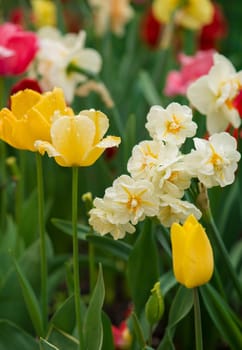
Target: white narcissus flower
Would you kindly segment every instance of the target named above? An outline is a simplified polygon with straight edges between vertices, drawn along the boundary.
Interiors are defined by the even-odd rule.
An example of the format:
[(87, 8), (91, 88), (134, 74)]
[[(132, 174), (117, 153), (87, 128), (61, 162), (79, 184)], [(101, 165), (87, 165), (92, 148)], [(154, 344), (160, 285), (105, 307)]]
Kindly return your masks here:
[(164, 225), (165, 227), (169, 227), (175, 222), (180, 223), (184, 223), (188, 216), (192, 214), (198, 219), (200, 219), (202, 215), (201, 211), (194, 205), (191, 203), (187, 201), (172, 197), (172, 196), (167, 195), (163, 195), (161, 198), (160, 206), (158, 215), (157, 216), (163, 226)]
[(152, 183), (146, 180), (135, 180), (127, 175), (122, 175), (113, 182), (113, 186), (106, 189), (104, 198), (109, 201), (112, 206), (115, 213), (114, 217), (115, 217), (114, 221), (118, 223), (125, 223), (129, 221), (134, 225), (143, 220), (147, 216), (151, 217), (156, 215), (158, 211), (158, 206), (159, 202), (154, 190)]
[(164, 141), (174, 143), (178, 145), (183, 144), (186, 138), (194, 136), (196, 132), (197, 127), (196, 123), (192, 121), (192, 110), (187, 106), (173, 102), (168, 105), (166, 109), (160, 106), (152, 106), (147, 116), (147, 122), (145, 125), (151, 137), (156, 140)]
[(60, 87), (63, 89), (67, 102), (71, 103), (74, 97), (75, 90), (79, 84), (88, 80), (87, 76), (73, 71), (68, 71), (68, 65), (73, 64), (79, 68), (90, 72), (94, 74), (98, 73), (101, 69), (102, 61), (100, 54), (94, 49), (84, 47), (86, 35), (84, 31), (80, 31), (78, 34), (70, 33), (63, 35), (56, 28), (48, 27), (43, 27), (38, 32), (40, 48), (33, 64), (29, 72), (30, 77), (37, 77), (41, 87), (45, 91), (51, 90), (56, 86)]
[(233, 105), (233, 100), (242, 88), (242, 71), (237, 72), (231, 62), (224, 56), (216, 53), (214, 56), (214, 64), (207, 75), (201, 77), (190, 85), (187, 91), (187, 96), (190, 102), (198, 111), (206, 116), (207, 129), (210, 135), (218, 132), (225, 131), (230, 124), (235, 128), (240, 127), (241, 120), (238, 111)]
[(111, 202), (100, 198), (96, 198), (93, 203), (95, 207), (89, 211), (90, 218), (89, 219), (89, 223), (94, 229), (98, 233), (102, 236), (109, 233), (113, 236), (114, 239), (121, 239), (125, 237), (126, 233), (130, 233), (131, 234), (135, 232), (135, 227), (128, 222), (120, 224), (116, 222), (113, 218), (115, 215)]
[(187, 169), (189, 170), (192, 176), (196, 177), (208, 188), (219, 185), (222, 187), (233, 183), (235, 176), (234, 174), (237, 168), (238, 164), (237, 164), (241, 157), (240, 153), (236, 150), (237, 144), (235, 138), (225, 132), (214, 134), (207, 140), (194, 138), (194, 142), (196, 150), (194, 150), (186, 156)]

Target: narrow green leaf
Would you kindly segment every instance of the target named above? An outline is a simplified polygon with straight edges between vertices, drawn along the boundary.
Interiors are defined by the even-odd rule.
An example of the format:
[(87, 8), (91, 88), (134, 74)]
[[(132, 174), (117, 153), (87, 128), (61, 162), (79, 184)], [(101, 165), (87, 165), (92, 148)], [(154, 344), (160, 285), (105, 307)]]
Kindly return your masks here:
[(4, 350), (8, 349), (9, 350), (39, 350), (39, 347), (37, 342), (36, 339), (31, 336), (16, 325), (15, 324), (8, 321), (9, 320), (4, 320), (0, 319), (0, 350)]
[(159, 278), (159, 268), (158, 255), (157, 248), (153, 233), (152, 226), (152, 222), (146, 219), (143, 230), (138, 237), (137, 240), (129, 257), (127, 273), (128, 273), (128, 280), (132, 298), (134, 302), (137, 315), (139, 316), (149, 296), (151, 290), (154, 284)]
[(221, 298), (221, 297), (217, 292), (211, 285), (207, 284), (200, 288), (201, 293), (204, 304), (208, 312), (216, 327), (225, 341), (229, 344), (231, 348), (236, 350), (241, 348), (242, 340), (242, 327), (241, 323), (234, 314), (225, 300)]
[(168, 324), (166, 329), (165, 334), (160, 344), (159, 345), (157, 350), (174, 350), (175, 348), (172, 340), (175, 332), (175, 327), (190, 311), (193, 305), (193, 297), (192, 290), (186, 288), (182, 286), (180, 286), (170, 307), (170, 309), (168, 319)]
[(100, 264), (98, 278), (93, 292), (90, 301), (86, 314), (84, 322), (84, 340), (86, 349), (101, 350), (102, 346), (103, 338), (102, 313), (102, 308), (104, 300), (105, 295), (105, 291), (103, 277), (102, 268)]
[(42, 338), (40, 338), (40, 350), (60, 350), (59, 348), (54, 345), (50, 343), (46, 340)]
[(146, 346), (146, 343), (144, 334), (141, 326), (137, 316), (135, 312), (134, 311), (131, 315), (133, 323), (135, 334), (140, 347), (143, 348)]
[[(68, 235), (72, 236), (72, 222), (56, 218), (52, 218), (51, 221), (54, 226), (58, 228), (64, 233), (68, 234)], [(91, 232), (91, 228), (87, 226), (82, 224), (78, 224), (77, 226), (78, 234), (78, 238), (81, 240), (86, 240), (86, 234)]]
[(131, 252), (132, 248), (130, 245), (124, 242), (120, 241), (116, 241), (111, 238), (98, 236), (94, 235), (87, 235), (86, 237), (89, 242), (90, 242), (99, 248), (103, 248), (104, 252), (110, 253), (113, 255), (126, 261), (128, 260), (130, 252)]
[(160, 279), (160, 286), (163, 296), (165, 296), (169, 290), (173, 288), (177, 283), (177, 282), (172, 271), (168, 271), (168, 272), (161, 276)]
[(156, 89), (154, 84), (149, 74), (145, 71), (141, 71), (139, 75), (140, 84), (145, 98), (150, 105), (160, 105), (161, 103), (161, 99), (157, 90)]
[(41, 316), (40, 306), (32, 287), (28, 280), (26, 278), (20, 267), (16, 261), (15, 260), (15, 265), (17, 273), (21, 287), (23, 295), (26, 305), (28, 311), (37, 335), (42, 335), (43, 333), (43, 324)]
[(60, 306), (52, 317), (50, 321), (50, 327), (54, 326), (68, 333), (72, 332), (75, 326), (75, 312), (74, 297), (72, 294), (70, 297), (66, 299), (62, 305)]
[(173, 327), (183, 319), (190, 311), (193, 305), (193, 297), (192, 290), (186, 288), (182, 286), (180, 286), (172, 303), (170, 309), (168, 321), (168, 327), (171, 328)]
[(102, 317), (103, 333), (103, 337), (102, 350), (115, 350), (114, 345), (114, 343), (112, 331), (112, 325), (110, 320), (108, 316), (103, 312), (102, 313)]

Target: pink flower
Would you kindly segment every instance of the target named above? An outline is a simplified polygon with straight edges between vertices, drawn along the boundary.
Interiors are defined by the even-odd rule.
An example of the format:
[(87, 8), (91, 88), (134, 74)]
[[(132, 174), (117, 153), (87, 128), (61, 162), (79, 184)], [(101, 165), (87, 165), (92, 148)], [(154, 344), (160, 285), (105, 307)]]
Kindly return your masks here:
[(20, 74), (25, 72), (28, 66), (33, 59), (38, 49), (38, 38), (34, 33), (29, 31), (25, 31), (19, 26), (9, 22), (0, 25), (0, 75), (15, 75)]
[(181, 71), (172, 71), (168, 74), (165, 87), (164, 92), (167, 96), (185, 95), (189, 84), (196, 80), (203, 75), (207, 74), (213, 64), (213, 58), (214, 50), (206, 50), (202, 51), (198, 51), (194, 56), (188, 56), (184, 54), (179, 54), (178, 59), (181, 66)]

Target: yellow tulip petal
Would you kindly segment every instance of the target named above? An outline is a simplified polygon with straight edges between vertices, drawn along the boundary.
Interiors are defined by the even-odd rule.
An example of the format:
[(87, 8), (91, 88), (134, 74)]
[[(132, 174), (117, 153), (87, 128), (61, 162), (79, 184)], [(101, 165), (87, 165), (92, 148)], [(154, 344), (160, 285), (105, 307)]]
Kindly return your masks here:
[(81, 165), (83, 160), (93, 147), (93, 142), (95, 135), (95, 126), (93, 122), (87, 117), (83, 116), (76, 116), (74, 117), (62, 117), (58, 119), (54, 122), (52, 126), (51, 131), (52, 142), (55, 149), (60, 153), (64, 163), (68, 166), (76, 166)]
[(0, 138), (6, 142), (13, 147), (20, 149), (24, 149), (32, 151), (34, 150), (33, 139), (31, 134), (29, 133), (27, 121), (26, 119), (16, 119), (15, 115), (11, 111), (5, 108), (0, 111), (1, 128), (0, 126)]
[(179, 2), (179, 0), (165, 0), (167, 1), (161, 0), (155, 0), (152, 5), (153, 14), (157, 20), (163, 23), (166, 23), (170, 20), (172, 13), (176, 8)]
[(187, 288), (191, 288), (207, 283), (210, 279), (212, 275), (213, 271), (213, 254), (211, 246), (207, 236), (203, 228), (199, 223), (194, 228), (189, 234), (190, 235), (189, 240), (187, 244), (187, 249), (185, 253), (184, 264), (183, 268), (186, 273), (184, 273), (184, 283)]
[(14, 115), (15, 115), (17, 119), (21, 119), (25, 116), (26, 112), (36, 104), (41, 98), (41, 94), (33, 90), (27, 89), (20, 91), (15, 94), (11, 96), (11, 109)]
[(91, 119), (95, 125), (95, 129), (96, 131), (94, 139), (93, 144), (97, 144), (103, 137), (107, 131), (109, 127), (109, 121), (106, 115), (100, 111), (97, 111), (93, 109), (89, 109), (91, 110), (84, 110), (79, 113), (79, 115), (84, 115)]
[(67, 107), (66, 104), (63, 92), (60, 88), (55, 88), (53, 91), (45, 93), (34, 107), (33, 109), (38, 111), (38, 112), (44, 116), (48, 123), (51, 123), (53, 117), (55, 112), (57, 111), (62, 115), (74, 115), (72, 109)]
[(173, 266), (173, 270), (176, 278), (180, 283), (184, 284), (184, 278), (183, 271), (184, 273), (183, 267), (183, 263), (184, 253), (186, 241), (186, 231), (178, 223), (174, 223), (171, 227), (171, 240), (172, 246)]
[(49, 157), (54, 157), (59, 156), (59, 154), (56, 149), (55, 149), (51, 143), (45, 141), (37, 140), (34, 144), (35, 150), (36, 150), (42, 155), (44, 155), (46, 151)]

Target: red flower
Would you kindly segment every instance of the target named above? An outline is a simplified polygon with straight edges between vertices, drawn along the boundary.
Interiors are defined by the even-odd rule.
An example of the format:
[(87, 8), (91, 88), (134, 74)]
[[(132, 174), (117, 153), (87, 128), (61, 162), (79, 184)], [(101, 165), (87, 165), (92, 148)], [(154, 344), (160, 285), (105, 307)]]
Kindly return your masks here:
[(181, 71), (170, 71), (167, 77), (166, 84), (164, 92), (167, 96), (184, 95), (186, 94), (186, 91), (190, 83), (191, 83), (203, 75), (207, 74), (213, 64), (213, 58), (214, 50), (206, 50), (202, 51), (198, 51), (194, 56), (187, 56), (181, 53), (178, 57), (179, 62), (181, 65)]
[(213, 18), (211, 23), (203, 27), (199, 38), (199, 47), (201, 50), (205, 50), (218, 47), (217, 46), (217, 41), (225, 37), (226, 37), (228, 30), (227, 22), (225, 17), (220, 6), (215, 3), (213, 4), (214, 8), (214, 13)]
[(118, 350), (123, 350), (130, 349), (131, 343), (131, 335), (126, 323), (126, 321), (124, 321), (118, 326), (120, 327), (112, 326), (112, 330), (114, 341), (115, 349)]
[(242, 118), (242, 90), (240, 90), (238, 94), (233, 100), (233, 105), (237, 110), (241, 118)]
[(33, 59), (38, 49), (38, 39), (36, 35), (32, 32), (28, 31), (24, 31), (21, 27), (9, 22), (4, 24), (0, 25), (0, 75), (15, 75), (20, 74), (25, 72), (28, 66)]
[(141, 22), (141, 37), (144, 42), (149, 46), (152, 48), (156, 48), (158, 46), (160, 39), (162, 28), (162, 26), (160, 22), (156, 20), (156, 19), (153, 14), (152, 9), (153, 8), (149, 8), (147, 12), (145, 13), (143, 18)]

